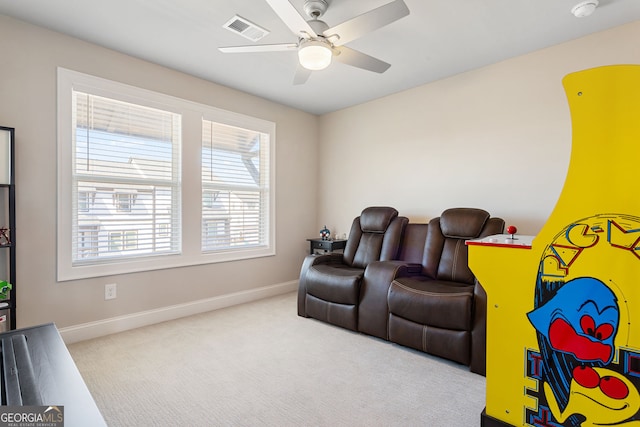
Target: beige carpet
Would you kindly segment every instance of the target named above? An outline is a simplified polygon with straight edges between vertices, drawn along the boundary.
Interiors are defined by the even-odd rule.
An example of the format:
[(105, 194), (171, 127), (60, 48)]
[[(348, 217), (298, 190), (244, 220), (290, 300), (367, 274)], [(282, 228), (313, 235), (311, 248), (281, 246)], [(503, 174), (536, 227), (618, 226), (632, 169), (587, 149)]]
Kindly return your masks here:
[(299, 318), (296, 313), (296, 294), (280, 296), (70, 345), (69, 349), (95, 400), (109, 426), (404, 426), (467, 427), (480, 425), (480, 416), (485, 400), (485, 379), (462, 366), (368, 336), (355, 333), (311, 319)]

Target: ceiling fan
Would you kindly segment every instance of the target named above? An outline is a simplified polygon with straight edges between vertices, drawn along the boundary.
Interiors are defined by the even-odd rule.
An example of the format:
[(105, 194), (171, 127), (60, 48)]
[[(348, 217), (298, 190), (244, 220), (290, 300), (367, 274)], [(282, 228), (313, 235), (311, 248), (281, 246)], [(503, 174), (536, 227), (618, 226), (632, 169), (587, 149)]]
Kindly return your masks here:
[(304, 11), (310, 17), (308, 21), (294, 8), (288, 0), (265, 0), (280, 18), (298, 37), (297, 43), (272, 44), (224, 47), (218, 49), (225, 53), (289, 51), (297, 50), (299, 62), (294, 79), (294, 84), (301, 84), (307, 81), (312, 71), (321, 70), (329, 66), (333, 58), (342, 63), (378, 73), (383, 73), (389, 68), (390, 64), (356, 50), (349, 48), (343, 45), (368, 33), (391, 23), (409, 14), (409, 10), (403, 0), (395, 0), (391, 2), (332, 27), (319, 19), (326, 11), (328, 7), (327, 0), (306, 0), (304, 4)]

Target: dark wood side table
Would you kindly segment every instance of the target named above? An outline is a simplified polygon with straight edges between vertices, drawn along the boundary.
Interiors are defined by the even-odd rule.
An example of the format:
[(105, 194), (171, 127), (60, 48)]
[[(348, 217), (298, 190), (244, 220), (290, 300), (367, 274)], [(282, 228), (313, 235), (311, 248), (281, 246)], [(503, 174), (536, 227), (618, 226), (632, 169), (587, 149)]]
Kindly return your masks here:
[(314, 238), (306, 240), (310, 242), (310, 254), (314, 254), (315, 250), (322, 250), (325, 252), (332, 252), (338, 250), (344, 249), (346, 246), (347, 240), (323, 240), (320, 238)]

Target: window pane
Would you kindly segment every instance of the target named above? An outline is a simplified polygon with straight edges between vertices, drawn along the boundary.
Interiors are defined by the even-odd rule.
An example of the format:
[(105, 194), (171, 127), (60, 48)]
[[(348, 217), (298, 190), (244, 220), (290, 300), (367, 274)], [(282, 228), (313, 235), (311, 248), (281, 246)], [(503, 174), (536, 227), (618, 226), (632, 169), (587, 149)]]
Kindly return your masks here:
[(176, 253), (180, 251), (180, 118), (178, 114), (80, 92), (73, 91), (74, 106), (73, 185), (74, 205), (72, 211), (72, 247), (74, 264), (94, 264), (105, 260)]
[(246, 247), (258, 247), (268, 245), (269, 214), (269, 134), (210, 121), (203, 120), (202, 165), (202, 251), (212, 251)]
[[(60, 281), (269, 256), (275, 255), (274, 229), (275, 225), (274, 188), (275, 123), (77, 72), (58, 67), (58, 169), (57, 276)], [(193, 202), (191, 188), (185, 205), (182, 200), (182, 182), (201, 183), (200, 204)], [(202, 156), (201, 168), (182, 169), (182, 149), (191, 166), (191, 159)], [(203, 134), (202, 143), (181, 145), (182, 132), (186, 135)], [(181, 218), (200, 218), (200, 227), (183, 227)], [(182, 248), (184, 242), (197, 247)]]

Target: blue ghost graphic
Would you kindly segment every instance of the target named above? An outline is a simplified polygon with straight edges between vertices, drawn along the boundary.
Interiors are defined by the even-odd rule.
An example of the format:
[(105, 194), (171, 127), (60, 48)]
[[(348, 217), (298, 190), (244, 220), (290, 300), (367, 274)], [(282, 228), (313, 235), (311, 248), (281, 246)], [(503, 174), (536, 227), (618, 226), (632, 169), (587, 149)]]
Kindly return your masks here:
[(527, 314), (530, 322), (539, 333), (546, 338), (553, 351), (571, 354), (580, 362), (599, 362), (605, 364), (610, 363), (614, 356), (614, 339), (618, 328), (620, 312), (615, 295), (603, 282), (594, 278), (586, 277), (571, 280), (562, 285), (554, 296), (544, 304)]

